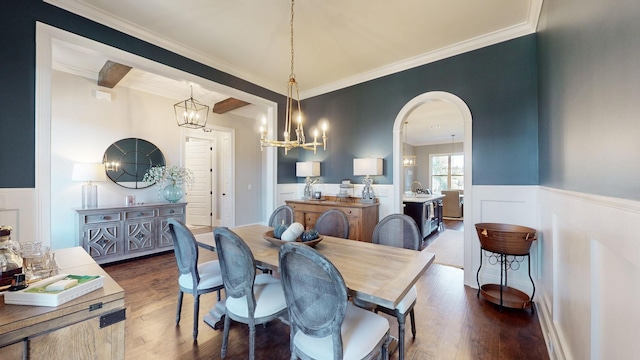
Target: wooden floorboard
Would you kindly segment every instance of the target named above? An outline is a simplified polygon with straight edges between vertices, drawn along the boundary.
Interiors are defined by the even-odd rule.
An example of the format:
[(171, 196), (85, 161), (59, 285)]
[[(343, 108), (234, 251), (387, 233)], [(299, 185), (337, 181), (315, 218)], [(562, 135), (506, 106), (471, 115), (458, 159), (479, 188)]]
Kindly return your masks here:
[[(463, 286), (463, 270), (441, 265), (432, 265), (417, 283), (418, 298), (415, 310), (416, 314), (417, 336), (414, 341), (407, 319), (405, 360), (442, 359), (463, 360), (504, 359), (549, 359), (536, 312), (510, 309), (503, 309), (476, 296), (476, 290)], [(175, 325), (177, 298), (177, 267), (173, 252), (160, 255), (104, 266), (106, 271), (125, 289), (126, 321), (125, 357), (132, 360), (143, 359), (219, 359), (223, 331), (212, 329), (201, 319), (216, 302), (216, 293), (201, 295), (198, 342), (192, 340), (193, 297), (185, 293), (180, 325)], [(289, 328), (278, 320), (263, 327), (258, 325), (256, 337), (256, 359), (289, 359)], [(248, 330), (246, 325), (232, 322), (227, 359), (246, 359), (248, 355)], [(215, 259), (215, 254), (201, 249), (200, 261)], [(389, 319), (392, 335), (397, 335), (397, 324), (394, 318), (384, 315)], [(399, 359), (395, 353), (390, 359)]]

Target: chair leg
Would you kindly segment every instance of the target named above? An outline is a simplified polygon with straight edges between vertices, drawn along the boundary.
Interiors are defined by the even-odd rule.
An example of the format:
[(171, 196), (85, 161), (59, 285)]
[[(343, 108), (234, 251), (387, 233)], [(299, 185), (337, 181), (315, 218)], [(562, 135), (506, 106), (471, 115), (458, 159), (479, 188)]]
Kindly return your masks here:
[(221, 358), (225, 358), (227, 349), (230, 324), (231, 318), (227, 315), (225, 314), (224, 318), (223, 339), (221, 349)]
[(179, 324), (181, 317), (181, 312), (183, 296), (183, 292), (181, 291), (179, 291), (178, 296), (177, 310), (176, 319), (176, 325), (180, 325)]
[(249, 324), (249, 358), (250, 360), (254, 360), (255, 358), (255, 332), (256, 334), (255, 324)]
[(194, 294), (194, 298), (193, 325), (193, 339), (197, 341), (198, 332), (199, 312), (199, 303), (200, 295), (198, 294)]
[(414, 310), (412, 307), (410, 311), (411, 323), (411, 327), (413, 338), (414, 340), (416, 336), (416, 332), (415, 317)]
[(382, 359), (383, 360), (389, 360), (389, 346), (391, 342), (391, 337), (388, 332), (385, 340), (383, 344), (381, 357)]
[(404, 360), (404, 351), (405, 329), (405, 322), (406, 318), (404, 314), (397, 313), (396, 318), (397, 316), (398, 326), (398, 340), (399, 344), (398, 348), (399, 360)]

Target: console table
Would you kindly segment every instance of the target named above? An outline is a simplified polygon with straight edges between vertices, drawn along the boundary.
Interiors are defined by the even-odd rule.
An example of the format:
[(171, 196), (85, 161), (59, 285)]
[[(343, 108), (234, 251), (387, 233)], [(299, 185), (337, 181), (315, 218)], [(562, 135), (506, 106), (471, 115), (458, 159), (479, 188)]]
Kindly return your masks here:
[(327, 197), (325, 199), (319, 200), (288, 200), (284, 202), (293, 208), (294, 212), (294, 221), (302, 224), (306, 228), (314, 228), (318, 217), (324, 212), (330, 209), (338, 209), (344, 212), (347, 216), (349, 224), (349, 239), (367, 242), (371, 242), (374, 229), (379, 219), (379, 203), (359, 203), (360, 198), (351, 197), (347, 198)]
[(185, 222), (186, 203), (158, 203), (120, 207), (109, 207), (86, 209), (75, 209), (78, 215), (79, 239), (81, 245), (97, 263), (102, 264), (167, 251), (173, 249), (173, 242), (167, 224), (168, 219), (173, 218)]
[(103, 287), (55, 307), (19, 305), (9, 305), (4, 303), (4, 298), (0, 298), (0, 358), (5, 360), (40, 359), (78, 359), (117, 360), (124, 359), (125, 343), (125, 291), (80, 247), (55, 250), (55, 258), (62, 274), (104, 275), (104, 283)]

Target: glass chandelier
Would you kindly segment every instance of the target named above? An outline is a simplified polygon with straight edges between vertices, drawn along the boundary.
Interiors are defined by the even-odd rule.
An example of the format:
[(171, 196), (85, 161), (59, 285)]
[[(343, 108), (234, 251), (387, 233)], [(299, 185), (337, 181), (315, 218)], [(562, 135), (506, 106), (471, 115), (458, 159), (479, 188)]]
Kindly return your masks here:
[[(288, 82), (286, 105), (286, 118), (284, 136), (284, 140), (272, 140), (267, 138), (266, 122), (266, 118), (263, 118), (263, 124), (260, 129), (261, 135), (260, 141), (261, 145), (261, 150), (265, 147), (283, 147), (286, 155), (290, 149), (297, 148), (302, 148), (306, 150), (313, 150), (315, 155), (318, 146), (322, 146), (325, 151), (327, 142), (326, 130), (328, 126), (325, 121), (322, 125), (322, 136), (321, 141), (318, 141), (319, 134), (318, 129), (314, 130), (313, 142), (307, 142), (305, 136), (302, 124), (302, 113), (300, 107), (298, 85), (295, 78), (294, 69), (294, 32), (293, 28), (294, 16), (294, 0), (291, 0), (291, 7), (290, 35), (291, 53), (291, 71)], [(294, 111), (297, 111), (295, 133), (296, 139), (291, 141), (291, 129), (294, 115)]]

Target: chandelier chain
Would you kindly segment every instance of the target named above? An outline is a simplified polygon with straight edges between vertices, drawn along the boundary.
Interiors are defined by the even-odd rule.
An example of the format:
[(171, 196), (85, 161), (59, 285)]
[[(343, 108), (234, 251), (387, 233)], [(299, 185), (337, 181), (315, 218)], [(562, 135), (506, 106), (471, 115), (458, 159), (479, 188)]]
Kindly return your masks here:
[(295, 1), (293, 0), (291, 2), (291, 10), (290, 31), (290, 35), (291, 57), (291, 68), (290, 77), (291, 79), (295, 79), (294, 68), (294, 5)]
[[(260, 137), (261, 149), (268, 147), (279, 147), (284, 148), (285, 156), (291, 148), (301, 148), (307, 150), (312, 150), (315, 154), (318, 146), (322, 146), (326, 152), (327, 136), (326, 137), (327, 124), (326, 120), (322, 125), (322, 134), (320, 135), (318, 127), (313, 131), (313, 142), (307, 142), (302, 123), (303, 119), (300, 104), (300, 99), (298, 85), (295, 79), (294, 68), (294, 20), (295, 14), (294, 9), (295, 1), (291, 0), (290, 37), (291, 72), (289, 78), (287, 86), (287, 96), (285, 102), (286, 107), (285, 116), (284, 139), (280, 141), (276, 139), (272, 140), (268, 138), (268, 133), (266, 127), (266, 118), (263, 116), (263, 125), (260, 129), (261, 139)], [(297, 112), (297, 121), (294, 132), (292, 133), (293, 118), (296, 110)], [(295, 140), (291, 137), (295, 133)]]

